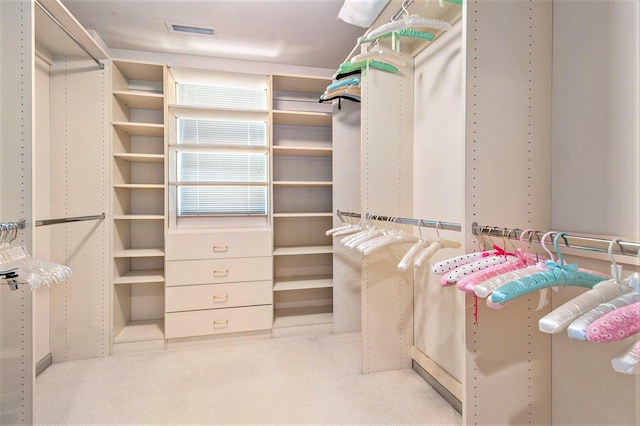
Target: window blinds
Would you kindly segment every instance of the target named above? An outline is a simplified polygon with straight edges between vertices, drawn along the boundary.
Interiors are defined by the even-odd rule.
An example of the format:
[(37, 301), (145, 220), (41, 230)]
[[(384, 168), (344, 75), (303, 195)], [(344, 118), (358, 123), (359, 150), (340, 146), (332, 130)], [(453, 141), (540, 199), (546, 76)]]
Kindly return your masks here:
[(211, 109), (204, 119), (200, 113), (197, 118), (176, 117), (176, 139), (174, 143), (177, 151), (176, 171), (177, 181), (177, 211), (179, 216), (266, 215), (268, 202), (268, 162), (267, 122), (249, 118), (243, 119), (240, 113), (232, 119), (216, 117), (216, 110), (221, 111), (237, 110), (256, 111), (266, 110), (266, 89), (237, 88), (184, 84), (176, 84), (177, 103), (183, 106)]

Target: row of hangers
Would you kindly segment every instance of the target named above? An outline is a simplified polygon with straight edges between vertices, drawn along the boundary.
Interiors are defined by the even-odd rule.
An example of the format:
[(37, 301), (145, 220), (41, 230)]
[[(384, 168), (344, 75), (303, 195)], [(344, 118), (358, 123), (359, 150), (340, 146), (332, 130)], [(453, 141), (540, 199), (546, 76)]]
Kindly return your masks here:
[[(443, 287), (453, 286), (476, 297), (476, 322), (477, 318), (477, 298), (486, 298), (488, 307), (499, 309), (519, 297), (535, 292), (540, 291), (539, 310), (547, 303), (547, 289), (562, 286), (575, 286), (587, 288), (586, 292), (554, 310), (539, 321), (540, 332), (557, 333), (566, 329), (570, 338), (595, 342), (615, 342), (640, 334), (640, 274), (636, 273), (625, 278), (621, 278), (621, 268), (616, 264), (612, 249), (620, 241), (616, 238), (610, 242), (608, 252), (612, 263), (611, 276), (565, 263), (558, 242), (563, 239), (567, 247), (566, 233), (549, 232), (540, 237), (539, 232), (529, 229), (522, 232), (519, 239), (520, 247), (509, 245), (511, 231), (504, 230), (502, 247), (498, 246), (488, 235), (490, 249), (486, 249), (487, 243), (481, 231), (479, 251), (446, 259), (431, 266), (432, 272), (441, 276), (440, 282)], [(393, 217), (388, 218), (385, 226), (379, 226), (367, 218), (366, 228), (362, 229), (359, 221), (343, 217), (343, 224), (327, 231), (327, 235), (339, 237), (342, 244), (367, 256), (392, 245), (411, 245), (398, 264), (398, 270), (405, 271), (410, 267), (421, 268), (439, 249), (460, 247), (460, 243), (440, 238), (439, 228), (436, 224), (437, 239), (431, 240), (423, 238), (419, 220), (419, 236), (405, 233), (396, 224)], [(640, 374), (640, 339), (611, 360), (615, 371), (627, 374)], [(540, 256), (533, 244), (533, 236), (549, 256)], [(556, 255), (547, 247), (547, 238), (555, 234), (552, 245)]]
[[(452, 27), (448, 21), (432, 18), (425, 18), (418, 15), (409, 13), (408, 8), (414, 0), (404, 0), (400, 10), (392, 18), (390, 22), (382, 25), (370, 31), (358, 39), (358, 45), (370, 43), (365, 52), (354, 56), (340, 65), (333, 77), (337, 82), (329, 85), (318, 101), (323, 102), (335, 99), (345, 99), (358, 102), (361, 101), (359, 76), (357, 83), (349, 82), (337, 87), (333, 86), (345, 79), (367, 73), (370, 68), (376, 69), (391, 73), (397, 73), (401, 67), (406, 66), (406, 61), (400, 56), (400, 39), (409, 38), (431, 41), (435, 40), (436, 35), (432, 32), (427, 31), (424, 29), (448, 30)], [(390, 48), (383, 47), (380, 42), (388, 38), (391, 42)], [(447, 2), (461, 5), (462, 0), (446, 0)], [(443, 0), (439, 0), (439, 6), (444, 7)], [(424, 6), (429, 7), (429, 1), (427, 0)]]
[[(509, 251), (505, 240), (502, 248), (491, 242), (492, 249), (484, 250), (486, 242), (482, 241), (483, 250), (438, 262), (432, 266), (432, 271), (441, 276), (441, 286), (454, 285), (465, 293), (486, 299), (489, 307), (499, 309), (514, 299), (541, 290), (539, 309), (547, 303), (546, 292), (548, 288), (563, 286), (587, 287), (587, 291), (557, 308), (539, 320), (539, 331), (554, 334), (566, 330), (570, 338), (585, 341), (605, 343), (616, 342), (638, 335), (640, 331), (640, 274), (636, 273), (625, 278), (621, 278), (621, 267), (617, 264), (613, 255), (613, 248), (620, 240), (614, 238), (610, 243), (608, 251), (612, 263), (611, 276), (565, 263), (557, 242), (567, 234), (560, 232), (555, 235), (553, 245), (558, 261), (547, 247), (545, 240), (555, 232), (546, 232), (538, 242), (548, 254), (548, 258), (529, 253), (524, 240), (528, 233), (530, 244), (535, 231), (526, 229), (520, 236), (521, 247)], [(640, 374), (639, 339), (613, 359), (612, 366), (618, 372), (629, 374)]]
[(25, 226), (17, 226), (15, 222), (9, 222), (0, 224), (0, 283), (8, 284), (12, 290), (17, 290), (19, 285), (24, 284), (28, 285), (33, 290), (42, 287), (48, 287), (54, 284), (68, 279), (71, 275), (71, 269), (67, 266), (52, 262), (39, 259), (30, 255), (25, 247), (11, 244), (16, 240), (18, 234), (18, 230)]

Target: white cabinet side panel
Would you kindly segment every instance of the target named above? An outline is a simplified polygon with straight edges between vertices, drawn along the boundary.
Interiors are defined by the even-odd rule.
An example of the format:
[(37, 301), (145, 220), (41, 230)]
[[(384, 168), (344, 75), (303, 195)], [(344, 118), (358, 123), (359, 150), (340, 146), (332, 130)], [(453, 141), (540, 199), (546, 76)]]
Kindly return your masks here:
[[(409, 65), (396, 75), (370, 68), (362, 79), (363, 102), (362, 110), (362, 214), (375, 214), (389, 216), (411, 217), (413, 210), (412, 203), (413, 111), (413, 83), (412, 60), (408, 58)], [(362, 293), (361, 297), (363, 354), (363, 372), (367, 373), (411, 367), (410, 351), (413, 340), (413, 280), (411, 274), (398, 272), (397, 265), (404, 253), (395, 247), (385, 253), (362, 259)]]
[[(551, 214), (551, 143), (551, 47), (552, 13), (551, 2), (542, 0), (520, 1), (467, 1), (464, 17), (466, 125), (465, 134), (465, 223), (520, 228), (549, 229)], [(549, 308), (536, 311), (537, 295), (520, 298), (499, 311), (489, 310), (480, 298), (477, 325), (474, 316), (474, 297), (466, 297), (466, 362), (463, 416), (467, 424), (551, 424), (551, 339), (537, 331), (537, 321)], [(467, 251), (473, 251), (477, 244), (467, 228)]]
[[(101, 71), (91, 59), (66, 57), (57, 57), (51, 68), (51, 162), (51, 215), (55, 218), (102, 214), (109, 211), (108, 197), (109, 167), (108, 104), (106, 95), (108, 88), (108, 67)], [(105, 356), (109, 354), (109, 257), (108, 220), (98, 220), (51, 225), (52, 247), (52, 260), (72, 267), (73, 275), (68, 281), (53, 286), (51, 292), (51, 351), (54, 362)]]
[[(0, 43), (0, 221), (11, 222), (26, 219), (27, 228), (20, 231), (14, 245), (32, 249), (32, 201), (31, 196), (32, 178), (31, 174), (33, 123), (33, 60), (34, 54), (33, 31), (33, 3), (29, 1), (1, 1), (0, 6), (0, 19), (2, 30)], [(33, 424), (33, 389), (34, 383), (33, 352), (33, 294), (28, 286), (20, 286), (18, 291), (11, 291), (7, 284), (0, 286), (0, 424)]]
[[(412, 217), (461, 223), (463, 219), (464, 185), (464, 102), (462, 96), (462, 21), (415, 58), (414, 92), (414, 148), (413, 171), (414, 175), (413, 192), (414, 212)], [(462, 383), (464, 360), (464, 295), (455, 288), (443, 288), (438, 281), (440, 277), (429, 270), (431, 264), (463, 253), (464, 234), (460, 232), (440, 232), (440, 237), (461, 242), (461, 248), (457, 250), (448, 249), (442, 250), (420, 268), (415, 268), (414, 283), (414, 342), (419, 349)], [(439, 238), (435, 230), (424, 228), (421, 233), (425, 239), (433, 241)]]
[(554, 47), (553, 66), (554, 91), (553, 96), (553, 229), (578, 232), (636, 237), (640, 234), (640, 118), (640, 3), (636, 1), (596, 1), (582, 2), (555, 0), (554, 5), (553, 43)]
[[(361, 139), (361, 109), (359, 103), (348, 101), (342, 101), (340, 110), (336, 101), (333, 106), (333, 123), (332, 127), (333, 137), (333, 204), (334, 210), (359, 213), (360, 209)], [(341, 237), (335, 237), (333, 241), (333, 274), (334, 332), (341, 333), (359, 331), (361, 326), (360, 286), (361, 282), (361, 258), (359, 252), (344, 247), (340, 242)], [(334, 214), (333, 225), (340, 226), (342, 221)]]
[[(35, 61), (35, 124), (34, 129), (35, 135), (33, 167), (33, 181), (34, 217), (39, 218), (46, 218), (50, 217), (50, 144), (49, 66), (47, 62), (36, 56)], [(34, 309), (34, 363), (38, 362), (50, 353), (50, 288), (44, 287), (35, 290)], [(51, 229), (47, 227), (39, 227), (34, 230), (33, 247), (33, 256), (42, 259), (51, 259), (50, 245), (51, 241)]]

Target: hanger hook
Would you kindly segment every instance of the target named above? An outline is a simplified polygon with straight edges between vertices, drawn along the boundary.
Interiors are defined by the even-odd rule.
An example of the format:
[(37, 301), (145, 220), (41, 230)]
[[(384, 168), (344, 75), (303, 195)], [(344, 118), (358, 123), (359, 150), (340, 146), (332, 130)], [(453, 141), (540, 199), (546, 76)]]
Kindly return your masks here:
[(559, 251), (558, 242), (559, 238), (562, 237), (564, 241), (566, 246), (569, 247), (568, 241), (567, 240), (565, 236), (567, 234), (564, 232), (559, 232), (561, 233), (557, 233), (555, 237), (553, 242), (554, 248), (558, 257), (558, 264), (563, 267), (564, 263), (563, 256), (560, 250)]
[(555, 258), (553, 254), (550, 250), (546, 245), (546, 238), (554, 233), (554, 231), (549, 231), (542, 236), (540, 240), (541, 245), (544, 250), (549, 256), (551, 261), (555, 261)]
[(440, 239), (439, 226), (441, 229), (442, 227), (443, 229), (442, 224), (439, 220), (436, 223), (436, 230), (438, 242)]
[(421, 241), (423, 240), (422, 231), (421, 229), (422, 219), (419, 219), (418, 222), (419, 237)]
[(619, 238), (615, 238), (609, 243), (608, 253), (612, 264), (611, 271), (613, 277), (615, 282), (619, 284), (620, 278), (620, 272), (619, 274), (618, 266), (614, 258), (613, 253), (613, 246), (617, 243), (619, 244), (620, 239)]

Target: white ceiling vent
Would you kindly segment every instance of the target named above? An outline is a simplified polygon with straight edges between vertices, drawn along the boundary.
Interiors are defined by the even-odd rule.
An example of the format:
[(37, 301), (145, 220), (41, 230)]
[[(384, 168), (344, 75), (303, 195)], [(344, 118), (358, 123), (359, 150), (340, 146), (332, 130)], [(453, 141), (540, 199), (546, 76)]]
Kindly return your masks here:
[(217, 37), (216, 29), (210, 27), (198, 26), (168, 22), (166, 22), (168, 28), (170, 32), (191, 34), (202, 35), (206, 36)]

